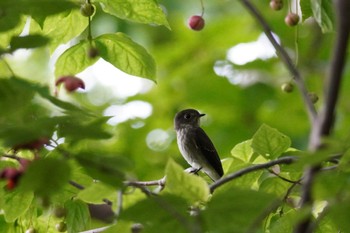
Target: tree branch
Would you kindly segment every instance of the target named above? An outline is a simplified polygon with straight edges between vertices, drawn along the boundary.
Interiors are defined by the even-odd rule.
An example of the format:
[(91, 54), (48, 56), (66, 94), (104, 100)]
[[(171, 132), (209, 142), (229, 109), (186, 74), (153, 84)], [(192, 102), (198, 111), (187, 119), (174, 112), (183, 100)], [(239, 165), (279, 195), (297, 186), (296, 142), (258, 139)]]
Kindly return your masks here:
[[(309, 143), (309, 148), (312, 152), (320, 149), (322, 145), (322, 138), (330, 135), (332, 129), (334, 124), (335, 113), (340, 91), (340, 86), (343, 75), (343, 71), (346, 59), (348, 45), (350, 32), (350, 19), (348, 16), (348, 12), (350, 12), (350, 1), (346, 0), (335, 0), (336, 20), (336, 29), (337, 33), (333, 51), (332, 60), (329, 72), (325, 82), (325, 101), (319, 115), (313, 123)], [(304, 173), (305, 180), (302, 189), (301, 207), (312, 205), (313, 201), (311, 193), (314, 178), (320, 169), (320, 166), (317, 165), (312, 167), (307, 168)], [(297, 233), (307, 233), (312, 232), (313, 222), (311, 216), (309, 216), (299, 223), (293, 231)]]
[(285, 65), (293, 77), (295, 82), (299, 89), (301, 94), (304, 101), (305, 107), (306, 107), (310, 122), (313, 124), (316, 118), (317, 114), (316, 110), (308, 94), (307, 89), (298, 69), (296, 67), (292, 61), (290, 57), (286, 51), (277, 41), (273, 35), (270, 27), (260, 12), (256, 8), (249, 0), (239, 0), (247, 9), (258, 22), (262, 27), (265, 34), (268, 38), (276, 50), (277, 54)]
[(321, 141), (322, 137), (329, 135), (333, 126), (335, 115), (335, 111), (340, 91), (340, 86), (347, 54), (347, 50), (348, 46), (350, 30), (350, 18), (347, 13), (350, 12), (350, 1), (346, 0), (336, 0), (335, 3), (335, 7), (337, 19), (336, 24), (336, 30), (337, 32), (333, 52), (331, 64), (324, 87), (325, 87), (324, 94), (325, 98), (324, 105), (321, 110), (319, 115), (313, 125), (313, 128), (310, 136), (309, 149), (312, 150), (317, 150), (321, 145)]
[(213, 193), (217, 188), (226, 183), (241, 176), (254, 171), (258, 171), (259, 170), (268, 168), (277, 164), (288, 164), (292, 163), (298, 158), (290, 156), (289, 156), (287, 157), (282, 157), (278, 159), (270, 161), (266, 163), (254, 165), (246, 168), (244, 168), (228, 175), (218, 180), (209, 186), (211, 193)]

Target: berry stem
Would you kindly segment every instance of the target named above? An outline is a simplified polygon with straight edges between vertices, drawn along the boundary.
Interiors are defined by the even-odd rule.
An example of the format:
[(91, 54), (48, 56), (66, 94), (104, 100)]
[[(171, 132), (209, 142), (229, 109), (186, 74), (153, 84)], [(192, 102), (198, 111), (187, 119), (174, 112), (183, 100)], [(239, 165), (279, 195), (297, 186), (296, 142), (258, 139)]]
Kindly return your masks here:
[(204, 4), (203, 0), (200, 0), (201, 6), (201, 16), (203, 17), (205, 11)]

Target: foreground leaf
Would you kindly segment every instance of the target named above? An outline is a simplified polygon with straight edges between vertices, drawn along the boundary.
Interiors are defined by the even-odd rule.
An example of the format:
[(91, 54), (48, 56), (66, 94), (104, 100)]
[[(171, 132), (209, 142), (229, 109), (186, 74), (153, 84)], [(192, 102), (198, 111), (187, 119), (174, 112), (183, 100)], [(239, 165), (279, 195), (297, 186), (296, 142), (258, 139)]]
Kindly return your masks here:
[(74, 75), (82, 71), (88, 67), (94, 64), (97, 60), (96, 58), (94, 59), (89, 58), (87, 54), (89, 47), (90, 49), (90, 45), (87, 41), (83, 41), (66, 50), (58, 59), (55, 65), (55, 75), (57, 78), (63, 76), (70, 75)]
[(189, 174), (183, 171), (183, 169), (177, 164), (174, 161), (170, 160), (167, 165), (166, 170), (166, 186), (165, 190), (173, 194), (180, 196), (185, 199), (192, 204), (198, 202), (204, 202), (208, 200), (209, 194), (209, 190), (208, 185), (205, 180), (200, 177), (193, 174)]
[(65, 209), (67, 210), (67, 214), (65, 220), (66, 220), (68, 233), (74, 233), (86, 230), (90, 222), (90, 217), (89, 210), (87, 204), (81, 201), (76, 199), (77, 200), (70, 200), (65, 203)]
[[(255, 221), (261, 217), (263, 213), (266, 214), (268, 210), (272, 211), (271, 208), (272, 204), (275, 200), (275, 197), (266, 193), (249, 190), (244, 190), (237, 188), (231, 188), (222, 192), (214, 194), (203, 214), (204, 220), (208, 228), (208, 232), (212, 232), (229, 233), (233, 232), (237, 233), (244, 232), (248, 232), (249, 228), (253, 224), (257, 224)], [(227, 215), (231, 216), (228, 219)]]
[(291, 143), (291, 142), (290, 138), (283, 134), (279, 132), (279, 131), (264, 124), (258, 129), (258, 130), (253, 137), (252, 142), (252, 147), (254, 151), (265, 157), (270, 159), (274, 159), (281, 155), (284, 152), (290, 147)]
[(150, 24), (163, 25), (170, 29), (168, 22), (164, 13), (162, 9), (155, 0), (137, 0), (139, 1), (131, 0), (116, 0), (112, 1), (108, 0), (96, 0), (102, 4), (102, 9), (106, 12), (117, 17), (140, 23)]
[(156, 65), (154, 60), (150, 54), (141, 46), (130, 39), (129, 37), (122, 33), (117, 33), (115, 34), (105, 34), (101, 36), (94, 39), (94, 41), (101, 57), (113, 65), (117, 68), (131, 75), (150, 79), (154, 81), (156, 74)]
[(4, 203), (3, 207), (5, 218), (7, 222), (13, 222), (27, 211), (31, 204), (34, 197), (34, 196), (33, 192), (23, 192), (18, 189), (15, 190), (15, 191), (7, 193), (3, 198), (4, 198)]
[(187, 211), (188, 207), (185, 200), (171, 195), (166, 195), (162, 196), (153, 196), (149, 198), (139, 201), (139, 202), (123, 211), (121, 215), (121, 220), (130, 220), (136, 223), (141, 223), (145, 229), (141, 231), (147, 233), (162, 232), (172, 232), (183, 233), (194, 232), (193, 229), (194, 225), (193, 218), (189, 216)]
[(62, 190), (65, 185), (68, 184), (70, 177), (70, 168), (67, 162), (62, 159), (48, 158), (35, 160), (31, 163), (23, 176), (20, 181), (20, 188), (24, 190), (33, 191), (40, 195), (47, 197)]
[(332, 1), (318, 0), (312, 0), (311, 3), (311, 7), (313, 14), (313, 16), (321, 28), (321, 29), (323, 33), (330, 32), (334, 31), (334, 17)]

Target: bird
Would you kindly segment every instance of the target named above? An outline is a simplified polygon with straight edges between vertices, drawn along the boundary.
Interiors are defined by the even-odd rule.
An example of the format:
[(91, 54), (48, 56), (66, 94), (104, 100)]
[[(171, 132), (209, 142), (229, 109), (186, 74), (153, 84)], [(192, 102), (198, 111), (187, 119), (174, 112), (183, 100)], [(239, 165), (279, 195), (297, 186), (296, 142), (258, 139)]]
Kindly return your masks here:
[(200, 170), (207, 174), (213, 181), (220, 179), (224, 174), (221, 162), (218, 154), (212, 142), (208, 136), (205, 132), (200, 126), (200, 118), (206, 115), (200, 113), (194, 109), (186, 109), (179, 112), (175, 115), (174, 122), (175, 129), (177, 137), (177, 141), (178, 147), (183, 157), (192, 168), (191, 172), (198, 173)]

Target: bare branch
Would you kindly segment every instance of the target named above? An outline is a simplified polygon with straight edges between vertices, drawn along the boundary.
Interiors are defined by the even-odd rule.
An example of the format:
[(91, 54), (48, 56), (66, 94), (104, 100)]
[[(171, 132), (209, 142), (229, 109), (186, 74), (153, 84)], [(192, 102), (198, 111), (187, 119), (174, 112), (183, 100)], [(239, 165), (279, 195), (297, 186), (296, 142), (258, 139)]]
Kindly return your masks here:
[[(310, 136), (309, 144), (309, 148), (312, 152), (320, 149), (322, 145), (322, 137), (329, 136), (334, 125), (335, 111), (339, 96), (340, 90), (340, 86), (343, 75), (343, 71), (346, 59), (350, 32), (350, 19), (347, 14), (350, 10), (350, 1), (346, 0), (335, 0), (336, 20), (336, 29), (337, 33), (333, 51), (333, 56), (329, 72), (325, 84), (325, 101), (320, 113), (314, 122)], [(314, 166), (306, 169), (304, 177), (305, 177), (305, 182), (303, 186), (302, 192), (301, 207), (314, 204), (311, 195), (313, 181), (315, 176), (320, 169), (320, 166)], [(300, 233), (307, 233), (312, 232), (313, 224), (311, 216), (309, 216), (297, 225), (293, 232)]]
[(254, 165), (246, 168), (244, 168), (233, 173), (226, 175), (228, 176), (223, 177), (215, 182), (209, 186), (211, 192), (212, 194), (215, 190), (215, 189), (228, 182), (241, 176), (254, 171), (258, 171), (259, 170), (268, 168), (277, 164), (288, 164), (293, 163), (296, 159), (296, 157), (289, 156), (287, 157), (282, 157), (278, 159), (274, 160), (261, 164)]
[(350, 1), (346, 0), (336, 0), (335, 3), (335, 7), (337, 19), (336, 38), (333, 51), (333, 57), (331, 63), (330, 69), (326, 79), (324, 87), (325, 87), (325, 99), (324, 104), (316, 121), (314, 122), (312, 132), (310, 136), (309, 149), (312, 150), (317, 150), (321, 145), (322, 137), (329, 135), (334, 123), (335, 111), (339, 95), (340, 90), (340, 86), (343, 74), (344, 66), (346, 61), (350, 31), (350, 17), (347, 15), (350, 10)]
[(276, 50), (277, 54), (285, 65), (293, 77), (301, 93), (305, 106), (307, 110), (310, 122), (313, 124), (317, 116), (316, 110), (308, 94), (307, 89), (298, 69), (296, 67), (290, 57), (286, 51), (276, 40), (272, 33), (272, 31), (269, 25), (261, 14), (252, 3), (248, 0), (240, 0), (241, 2), (253, 16), (263, 28), (264, 32)]
[(166, 180), (165, 177), (162, 178), (158, 180), (146, 181), (125, 181), (124, 184), (128, 186), (132, 186), (136, 187), (143, 186), (159, 186), (164, 187), (165, 185)]

